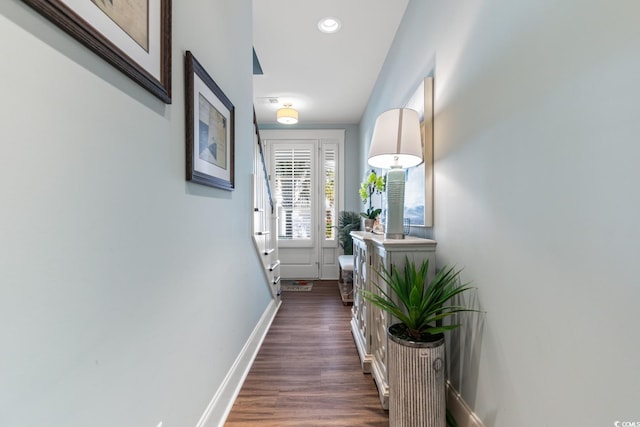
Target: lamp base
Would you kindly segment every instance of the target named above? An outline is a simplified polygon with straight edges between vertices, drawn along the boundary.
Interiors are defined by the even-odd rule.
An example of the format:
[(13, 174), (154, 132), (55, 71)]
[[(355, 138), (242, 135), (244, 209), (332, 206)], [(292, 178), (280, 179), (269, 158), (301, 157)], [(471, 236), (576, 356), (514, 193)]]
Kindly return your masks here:
[(404, 222), (403, 218), (404, 212), (405, 173), (403, 169), (393, 165), (387, 174), (386, 183), (387, 207), (386, 228), (385, 239), (404, 239)]

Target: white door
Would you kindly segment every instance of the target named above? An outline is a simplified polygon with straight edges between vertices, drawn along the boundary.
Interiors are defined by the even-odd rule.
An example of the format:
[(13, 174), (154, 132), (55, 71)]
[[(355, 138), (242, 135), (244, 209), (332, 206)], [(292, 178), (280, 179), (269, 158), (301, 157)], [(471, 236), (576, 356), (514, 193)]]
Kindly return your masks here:
[(336, 224), (339, 212), (343, 203), (342, 157), (344, 150), (344, 131), (328, 130), (265, 130), (260, 132), (268, 153), (270, 181), (278, 207), (278, 245), (281, 277), (287, 279), (336, 279), (338, 275), (337, 257), (339, 253)]

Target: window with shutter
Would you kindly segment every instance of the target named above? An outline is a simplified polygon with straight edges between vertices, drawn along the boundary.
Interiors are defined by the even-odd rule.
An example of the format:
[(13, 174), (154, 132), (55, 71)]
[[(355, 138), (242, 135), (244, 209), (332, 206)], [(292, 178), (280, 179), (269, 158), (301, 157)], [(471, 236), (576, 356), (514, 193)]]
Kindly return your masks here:
[(334, 147), (323, 149), (324, 176), (325, 226), (325, 240), (335, 240), (336, 238), (336, 193), (336, 151)]
[(312, 233), (313, 183), (312, 175), (313, 147), (305, 144), (287, 146), (281, 145), (274, 147), (273, 157), (275, 176), (275, 196), (281, 207), (279, 233), (279, 240), (311, 240), (313, 237)]

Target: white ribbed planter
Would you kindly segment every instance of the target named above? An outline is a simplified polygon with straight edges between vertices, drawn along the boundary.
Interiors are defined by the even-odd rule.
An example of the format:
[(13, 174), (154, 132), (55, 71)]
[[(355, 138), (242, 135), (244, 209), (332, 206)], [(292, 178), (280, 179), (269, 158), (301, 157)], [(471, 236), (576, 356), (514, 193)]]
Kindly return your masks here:
[(388, 358), (389, 394), (389, 427), (446, 427), (446, 394), (444, 368), (445, 364), (445, 354), (444, 337), (441, 333), (434, 342), (415, 342), (403, 340), (392, 335), (394, 324), (388, 329)]

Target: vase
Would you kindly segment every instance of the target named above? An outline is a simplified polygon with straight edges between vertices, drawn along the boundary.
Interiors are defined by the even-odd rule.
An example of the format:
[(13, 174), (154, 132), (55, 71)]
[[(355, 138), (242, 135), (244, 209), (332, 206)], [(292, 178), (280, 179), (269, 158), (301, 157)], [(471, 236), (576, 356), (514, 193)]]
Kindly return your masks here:
[(374, 224), (375, 220), (373, 219), (363, 218), (362, 221), (362, 229), (367, 232), (371, 232), (373, 229)]

